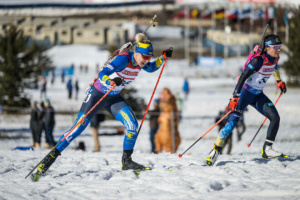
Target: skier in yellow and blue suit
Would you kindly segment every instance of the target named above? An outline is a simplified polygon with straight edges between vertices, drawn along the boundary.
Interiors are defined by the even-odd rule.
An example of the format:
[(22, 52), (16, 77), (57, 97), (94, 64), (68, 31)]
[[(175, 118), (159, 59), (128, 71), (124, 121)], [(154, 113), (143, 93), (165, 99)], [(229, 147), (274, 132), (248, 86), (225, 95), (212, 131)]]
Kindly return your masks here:
[[(138, 76), (141, 69), (148, 72), (153, 72), (159, 69), (166, 58), (172, 56), (172, 49), (165, 50), (162, 55), (152, 62), (149, 61), (153, 56), (153, 47), (150, 41), (146, 37), (145, 35), (140, 36), (141, 40), (137, 44), (134, 52), (125, 52), (120, 54), (106, 67), (99, 73), (99, 78), (94, 83), (87, 93), (77, 117), (77, 119), (74, 124), (70, 129), (71, 130), (77, 123), (83, 115), (85, 115), (114, 85), (115, 87), (96, 107), (89, 115), (85, 117), (84, 122), (79, 125), (54, 149), (52, 151), (38, 168), (37, 172), (33, 175), (33, 179), (37, 180), (40, 175), (45, 173), (49, 167), (53, 164), (58, 155), (78, 136), (83, 132), (93, 117), (100, 109), (104, 108), (125, 126), (127, 130), (123, 144), (122, 169), (125, 170), (131, 169), (136, 170), (147, 170), (149, 168), (135, 162), (131, 159), (137, 136), (138, 122), (132, 110), (120, 94), (121, 90), (127, 85), (131, 83)], [(62, 140), (69, 131), (61, 136), (58, 142)]]

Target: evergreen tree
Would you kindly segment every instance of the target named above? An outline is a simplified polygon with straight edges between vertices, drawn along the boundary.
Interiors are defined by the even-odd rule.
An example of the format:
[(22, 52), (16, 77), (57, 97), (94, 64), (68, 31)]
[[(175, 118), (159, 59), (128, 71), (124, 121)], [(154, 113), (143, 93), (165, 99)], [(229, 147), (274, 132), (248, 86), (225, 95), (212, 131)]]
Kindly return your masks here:
[(27, 47), (28, 41), (28, 37), (24, 35), (23, 31), (16, 28), (16, 26), (11, 25), (5, 29), (3, 34), (0, 37), (0, 105), (8, 107), (26, 107), (30, 105), (30, 99), (29, 95), (25, 91), (25, 89), (37, 88), (37, 77), (41, 75), (46, 69), (50, 69), (51, 62), (47, 56), (43, 55), (43, 48), (33, 43), (30, 47)]
[(295, 17), (290, 20), (289, 35), (288, 50), (289, 48), (288, 59), (284, 64), (283, 66), (288, 77), (288, 85), (291, 86), (299, 86), (300, 84), (300, 64), (299, 60), (300, 50), (300, 39), (299, 35), (300, 31), (300, 14), (299, 12), (295, 12)]

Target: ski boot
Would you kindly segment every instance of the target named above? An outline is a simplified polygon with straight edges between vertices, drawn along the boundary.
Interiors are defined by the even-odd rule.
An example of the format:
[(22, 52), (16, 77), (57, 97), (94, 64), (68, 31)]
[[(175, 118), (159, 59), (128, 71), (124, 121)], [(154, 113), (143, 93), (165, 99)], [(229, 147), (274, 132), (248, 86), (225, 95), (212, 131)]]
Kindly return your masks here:
[(206, 163), (208, 166), (212, 166), (216, 161), (218, 156), (219, 155), (221, 150), (222, 150), (222, 147), (220, 147), (215, 144), (214, 144), (213, 148), (210, 153), (209, 155), (206, 159)]
[(131, 155), (133, 152), (133, 150), (124, 150), (123, 153), (122, 160), (121, 164), (122, 170), (128, 170), (132, 169), (135, 173), (139, 173), (140, 171), (151, 170), (151, 168), (143, 166), (143, 165), (137, 163), (132, 160)]
[(272, 144), (269, 144), (266, 142), (263, 147), (262, 152), (262, 158), (266, 159), (275, 158), (283, 157), (287, 158), (289, 156), (282, 154), (284, 153), (281, 153), (277, 151), (272, 148)]
[(37, 182), (42, 174), (43, 175), (44, 175), (51, 165), (55, 162), (56, 158), (60, 155), (60, 153), (55, 147), (45, 158), (42, 162), (38, 167), (36, 172), (33, 174), (32, 175), (32, 180), (33, 182)]

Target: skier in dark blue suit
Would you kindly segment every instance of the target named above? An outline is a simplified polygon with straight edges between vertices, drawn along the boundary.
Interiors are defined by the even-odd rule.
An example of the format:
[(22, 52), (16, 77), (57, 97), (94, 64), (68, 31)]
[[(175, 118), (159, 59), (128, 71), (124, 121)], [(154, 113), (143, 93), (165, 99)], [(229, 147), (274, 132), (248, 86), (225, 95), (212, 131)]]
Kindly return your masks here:
[(243, 70), (235, 89), (232, 98), (229, 103), (229, 107), (233, 112), (229, 114), (229, 118), (224, 128), (220, 131), (212, 150), (206, 159), (206, 163), (210, 166), (214, 164), (218, 156), (224, 145), (224, 142), (237, 124), (242, 113), (248, 105), (252, 106), (259, 112), (270, 120), (270, 124), (267, 132), (267, 136), (262, 151), (262, 158), (274, 158), (284, 156), (282, 153), (273, 150), (272, 145), (275, 139), (279, 127), (280, 117), (274, 105), (263, 92), (263, 89), (267, 81), (273, 73), (282, 92), (286, 92), (286, 84), (281, 80), (277, 65), (279, 58), (281, 44), (280, 38), (276, 35), (269, 35), (264, 38), (265, 52), (252, 58)]
[[(43, 175), (53, 163), (57, 157), (73, 140), (83, 132), (93, 117), (100, 109), (104, 108), (125, 126), (127, 130), (123, 144), (122, 169), (125, 170), (131, 169), (136, 170), (145, 170), (149, 168), (135, 162), (131, 159), (137, 136), (138, 122), (132, 110), (120, 94), (121, 90), (127, 85), (134, 81), (142, 69), (148, 72), (153, 72), (159, 69), (166, 58), (172, 56), (172, 49), (165, 50), (161, 56), (154, 61), (150, 62), (150, 60), (153, 56), (153, 46), (144, 34), (138, 34), (136, 38), (138, 42), (134, 52), (124, 52), (115, 57), (113, 61), (99, 73), (99, 78), (95, 79), (93, 86), (88, 91), (81, 107), (74, 125), (64, 134), (60, 138), (58, 142), (62, 141), (48, 156), (38, 168), (37, 172), (33, 175), (33, 180), (37, 180), (42, 173)], [(89, 115), (84, 118), (84, 123), (78, 124), (77, 123), (114, 85), (115, 87), (96, 107)], [(69, 132), (74, 126), (78, 126), (70, 133)], [(62, 140), (68, 132), (69, 134), (64, 140)]]

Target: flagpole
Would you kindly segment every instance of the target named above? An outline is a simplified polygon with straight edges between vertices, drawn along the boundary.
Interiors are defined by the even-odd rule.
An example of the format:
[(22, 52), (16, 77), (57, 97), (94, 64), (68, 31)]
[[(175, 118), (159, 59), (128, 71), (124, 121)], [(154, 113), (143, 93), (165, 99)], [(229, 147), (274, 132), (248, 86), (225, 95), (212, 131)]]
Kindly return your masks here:
[(226, 59), (228, 56), (228, 42), (227, 42), (229, 37), (228, 36), (227, 30), (228, 28), (228, 20), (226, 16), (226, 12), (227, 4), (224, 0), (224, 32), (225, 30), (224, 37), (224, 58)]
[(275, 6), (273, 8), (273, 13), (274, 17), (273, 15), (274, 19), (274, 31), (277, 36), (278, 29), (277, 31), (278, 28), (277, 21), (277, 10)]
[(198, 34), (198, 58), (199, 60), (202, 56), (203, 47), (201, 43), (203, 41), (202, 38), (202, 24), (201, 15), (199, 15), (199, 19)]
[(254, 18), (253, 14), (254, 16), (253, 9), (253, 3), (250, 4), (251, 8), (250, 21), (250, 45), (249, 52), (252, 50), (253, 46), (253, 31), (254, 21), (253, 16)]
[(241, 18), (240, 20), (241, 16), (241, 10), (242, 12), (241, 8), (241, 4), (242, 3), (238, 2), (238, 31), (237, 29), (238, 33), (238, 49), (237, 47), (238, 51), (237, 54), (238, 60), (240, 60), (241, 54), (241, 44), (240, 40), (241, 36)]
[(189, 7), (187, 4), (185, 7), (185, 32), (184, 30), (185, 36), (185, 58), (189, 66), (190, 63), (189, 52)]
[[(212, 9), (213, 7), (212, 16), (212, 28), (213, 32), (214, 32), (216, 25), (216, 21), (215, 16), (216, 12), (215, 8), (215, 4), (213, 4)], [(216, 48), (215, 42), (216, 41), (212, 40), (211, 53), (211, 57), (215, 57), (216, 55), (215, 51), (216, 51), (215, 47)]]

